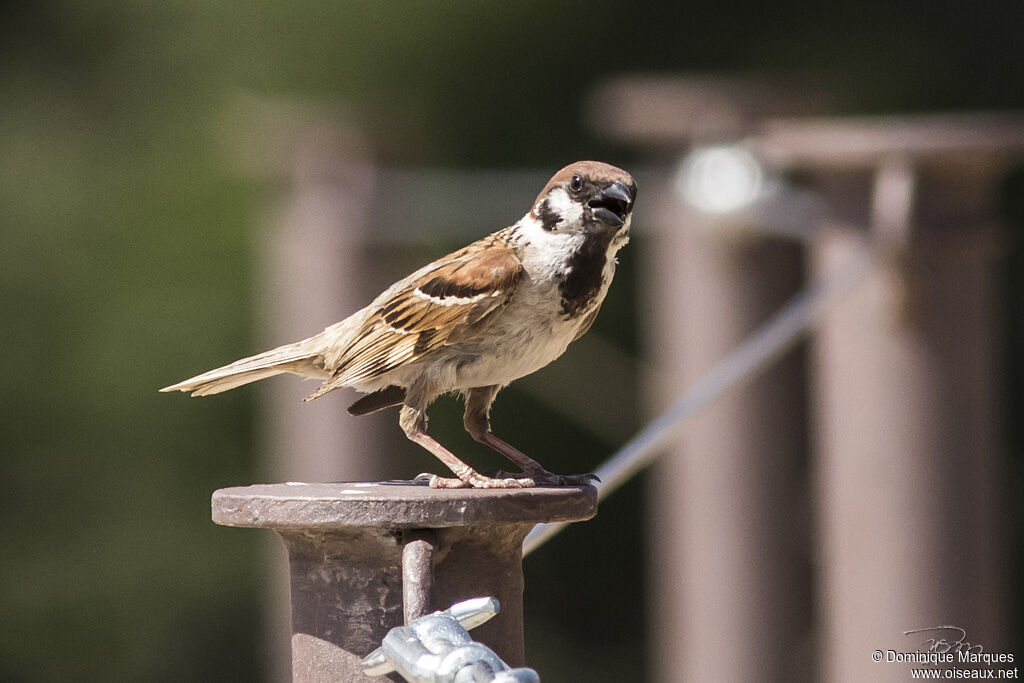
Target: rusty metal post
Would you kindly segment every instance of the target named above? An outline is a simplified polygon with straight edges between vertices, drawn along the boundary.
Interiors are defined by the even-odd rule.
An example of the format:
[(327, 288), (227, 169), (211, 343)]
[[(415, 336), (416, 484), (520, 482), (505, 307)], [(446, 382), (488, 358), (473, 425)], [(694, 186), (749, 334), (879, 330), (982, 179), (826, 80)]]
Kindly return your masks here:
[(799, 171), (829, 197), (838, 217), (817, 239), (813, 249), (814, 270), (827, 274), (852, 251), (871, 247), (879, 256), (879, 266), (858, 289), (826, 317), (813, 345), (815, 435), (819, 461), (816, 469), (823, 663), (819, 678), (836, 682), (908, 680), (910, 665), (872, 661), (875, 650), (915, 651), (930, 636), (955, 639), (952, 632), (903, 636), (904, 631), (950, 624), (965, 628), (968, 641), (982, 645), (986, 652), (1007, 652), (1005, 599), (1007, 594), (1004, 466), (1000, 452), (1000, 300), (997, 275), (996, 183), (1007, 160), (1024, 152), (1024, 121), (981, 116), (785, 122), (765, 126), (761, 139), (764, 149), (776, 162)]
[[(289, 555), (292, 614), (292, 670), (294, 682), (371, 682), (360, 670), (361, 659), (379, 646), (388, 631), (419, 611), (432, 611), (472, 597), (495, 596), (501, 603), (501, 614), (473, 632), (474, 638), (487, 645), (512, 667), (524, 665), (522, 540), (537, 522), (585, 520), (596, 515), (597, 497), (594, 487), (543, 488), (520, 490), (440, 490), (406, 484), (378, 483), (301, 484), (290, 483), (220, 489), (212, 497), (213, 521), (223, 525), (274, 529), (283, 540)], [(414, 585), (405, 584), (403, 578), (417, 578)], [(413, 599), (403, 605), (403, 594)]]

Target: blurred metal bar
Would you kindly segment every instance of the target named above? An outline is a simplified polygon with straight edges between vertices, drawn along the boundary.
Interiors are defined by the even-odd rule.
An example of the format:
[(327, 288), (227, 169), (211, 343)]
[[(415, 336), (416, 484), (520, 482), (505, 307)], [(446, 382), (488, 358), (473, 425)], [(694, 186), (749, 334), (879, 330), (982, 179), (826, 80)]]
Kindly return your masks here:
[(898, 154), (909, 154), (922, 163), (963, 168), (972, 167), (982, 172), (996, 170), (1010, 159), (1019, 158), (1024, 149), (1024, 131), (1019, 114), (989, 113), (939, 114), (907, 116), (847, 117), (840, 119), (785, 119), (765, 121), (756, 127), (756, 139), (762, 155), (770, 163), (785, 168), (813, 168), (819, 170), (873, 170), (882, 158)]
[(703, 74), (697, 75), (647, 76), (631, 75), (610, 78), (593, 91), (586, 110), (590, 125), (596, 131), (609, 137), (651, 150), (656, 156), (669, 149), (683, 147), (694, 141), (735, 140), (747, 134), (756, 123), (770, 117), (820, 114), (837, 106), (840, 98), (828, 88), (785, 79), (767, 80), (763, 74), (747, 76), (732, 74)]
[[(1002, 117), (994, 128), (991, 118), (962, 117), (834, 122), (792, 122), (768, 136), (780, 155), (812, 180), (848, 221), (836, 223), (818, 237), (813, 248), (814, 270), (826, 273), (852, 250), (871, 242), (884, 263), (863, 286), (827, 315), (813, 348), (819, 534), (821, 545), (819, 592), (823, 633), (822, 681), (907, 681), (908, 665), (875, 663), (869, 655), (876, 650), (914, 651), (928, 635), (903, 636), (904, 631), (949, 624), (965, 628), (968, 640), (996, 653), (1007, 649), (1005, 598), (1007, 594), (1004, 470), (1000, 436), (1001, 305), (997, 279), (996, 182), (1005, 162), (1022, 151), (1024, 120)], [(870, 233), (858, 227), (871, 222)]]

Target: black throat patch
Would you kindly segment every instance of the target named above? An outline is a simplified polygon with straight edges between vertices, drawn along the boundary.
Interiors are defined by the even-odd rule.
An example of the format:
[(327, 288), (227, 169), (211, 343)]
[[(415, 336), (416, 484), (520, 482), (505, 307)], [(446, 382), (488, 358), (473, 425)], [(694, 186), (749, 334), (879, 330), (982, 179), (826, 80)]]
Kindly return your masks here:
[(577, 316), (592, 303), (597, 296), (603, 283), (604, 271), (607, 260), (607, 251), (612, 235), (600, 236), (591, 234), (569, 258), (566, 264), (566, 271), (562, 276), (559, 283), (562, 311), (569, 319)]

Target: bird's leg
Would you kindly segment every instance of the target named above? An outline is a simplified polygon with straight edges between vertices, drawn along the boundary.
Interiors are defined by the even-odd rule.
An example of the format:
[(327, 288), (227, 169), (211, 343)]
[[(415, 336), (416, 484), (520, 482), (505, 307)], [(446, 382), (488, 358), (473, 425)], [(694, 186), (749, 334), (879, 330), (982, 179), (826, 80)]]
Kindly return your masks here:
[(598, 478), (594, 474), (571, 475), (558, 475), (547, 470), (536, 461), (493, 434), (490, 429), (489, 413), (490, 407), (501, 386), (495, 385), (470, 389), (466, 396), (464, 419), (464, 424), (467, 431), (475, 440), (486, 445), (510, 460), (528, 476), (539, 484), (556, 485), (587, 485)]
[(527, 478), (491, 478), (477, 472), (426, 433), (427, 421), (425, 411), (406, 404), (402, 408), (400, 414), (400, 424), (407, 437), (430, 452), (455, 474), (457, 478), (446, 478), (432, 475), (429, 480), (429, 485), (434, 488), (521, 488), (535, 486), (534, 480)]

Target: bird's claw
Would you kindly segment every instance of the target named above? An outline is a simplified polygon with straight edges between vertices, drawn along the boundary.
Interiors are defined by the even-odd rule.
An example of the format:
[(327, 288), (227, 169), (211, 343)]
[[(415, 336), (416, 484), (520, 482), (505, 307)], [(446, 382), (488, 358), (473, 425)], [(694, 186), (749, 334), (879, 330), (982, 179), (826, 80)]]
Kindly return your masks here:
[[(548, 486), (553, 487), (564, 486), (568, 487), (583, 486), (588, 486), (601, 481), (597, 475), (589, 473), (585, 474), (565, 475), (556, 474), (545, 470), (529, 471), (525, 473), (534, 481), (536, 486)], [(518, 474), (510, 473), (499, 470), (487, 473), (493, 477), (501, 479), (512, 478), (523, 476), (522, 472)]]
[(585, 474), (563, 475), (547, 472), (541, 473), (530, 473), (532, 478), (536, 481), (539, 486), (589, 486), (596, 482), (600, 483), (600, 479), (594, 474), (589, 473)]
[(513, 476), (497, 478), (488, 477), (474, 472), (465, 479), (440, 477), (436, 475), (430, 475), (429, 484), (430, 488), (470, 488), (493, 489), (524, 488), (530, 488), (536, 485), (533, 479)]

